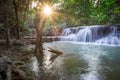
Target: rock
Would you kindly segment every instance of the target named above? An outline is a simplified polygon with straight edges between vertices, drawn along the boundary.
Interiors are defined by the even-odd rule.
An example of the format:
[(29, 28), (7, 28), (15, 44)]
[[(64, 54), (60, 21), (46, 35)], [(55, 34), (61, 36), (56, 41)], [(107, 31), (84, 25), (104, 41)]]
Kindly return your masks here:
[(23, 71), (19, 69), (13, 69), (13, 72), (12, 72), (14, 75), (13, 80), (33, 80), (33, 79), (27, 76), (24, 71)]
[(12, 60), (8, 57), (6, 56), (4, 56), (0, 58), (0, 63), (5, 63), (12, 64)]
[(32, 76), (27, 75), (28, 69), (27, 71), (27, 67), (24, 61), (14, 61), (13, 63), (12, 72), (13, 78), (12, 76), (13, 79), (11, 80), (34, 80), (30, 77)]
[(22, 65), (26, 64), (22, 61), (16, 61), (12, 64), (16, 66)]
[(12, 64), (14, 65), (12, 66), (25, 71), (26, 70), (26, 66), (24, 62), (22, 61), (16, 61)]
[(24, 41), (20, 40), (15, 40), (13, 43), (13, 45), (18, 46), (22, 46), (26, 43)]
[(0, 80), (11, 80), (11, 73), (12, 61), (9, 57), (5, 56), (4, 56), (0, 58)]

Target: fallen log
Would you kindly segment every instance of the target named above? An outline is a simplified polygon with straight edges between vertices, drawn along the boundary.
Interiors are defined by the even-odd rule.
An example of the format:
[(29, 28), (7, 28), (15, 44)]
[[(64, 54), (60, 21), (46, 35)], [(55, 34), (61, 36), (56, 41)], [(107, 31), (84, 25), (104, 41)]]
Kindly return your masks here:
[(48, 46), (49, 50), (48, 51), (56, 54), (59, 55), (63, 54), (63, 52), (61, 51), (56, 50), (49, 47)]

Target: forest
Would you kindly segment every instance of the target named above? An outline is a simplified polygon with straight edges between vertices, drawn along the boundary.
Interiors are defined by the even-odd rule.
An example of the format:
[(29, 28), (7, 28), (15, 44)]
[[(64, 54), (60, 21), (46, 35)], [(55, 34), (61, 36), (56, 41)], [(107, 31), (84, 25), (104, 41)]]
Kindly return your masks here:
[[(66, 41), (87, 42), (85, 43), (90, 42), (99, 44), (112, 44), (119, 45), (120, 43), (120, 0), (0, 0), (0, 80), (74, 80), (115, 80), (116, 78), (114, 75), (106, 73), (107, 77), (104, 79), (99, 78), (99, 76), (88, 77), (91, 79), (81, 78), (73, 78), (72, 74), (75, 74), (75, 76), (79, 73), (83, 76), (82, 74), (88, 74), (86, 70), (75, 72), (76, 71), (73, 67), (76, 66), (80, 66), (81, 67), (77, 59), (75, 59), (72, 55), (73, 61), (69, 55), (68, 55), (64, 62), (65, 67), (67, 67), (68, 73), (63, 74), (64, 72), (59, 74), (59, 71), (54, 73), (54, 69), (52, 74), (52, 69), (53, 67), (49, 70), (47, 70), (45, 63), (44, 58), (49, 55), (49, 52), (53, 56), (50, 58), (51, 64), (47, 65), (50, 66), (55, 66), (57, 71), (57, 69), (56, 65), (53, 65), (52, 62), (55, 64), (60, 57), (66, 55), (67, 51), (69, 51), (68, 49), (72, 50), (73, 48), (73, 51), (67, 53), (74, 53), (74, 52), (78, 53), (76, 49), (76, 47), (80, 49), (81, 51), (81, 43), (79, 48), (76, 44), (74, 48), (70, 43), (67, 47), (67, 42), (66, 45), (60, 42), (61, 40)], [(114, 54), (118, 55), (119, 51), (119, 47), (117, 48), (113, 48), (110, 50), (114, 49), (113, 51), (115, 50)], [(40, 70), (38, 73), (36, 70), (36, 66), (39, 65)], [(106, 47), (104, 51), (103, 49), (103, 54), (105, 51), (112, 54)], [(29, 65), (33, 60), (33, 66), (31, 70), (31, 65)], [(90, 50), (86, 48), (83, 48), (90, 51), (93, 53), (94, 50)], [(115, 73), (120, 72), (119, 68)], [(38, 64), (34, 61), (34, 60), (38, 60)], [(96, 71), (96, 66), (95, 68), (96, 74), (100, 72)], [(100, 26), (98, 27), (100, 28), (95, 28), (96, 25)], [(72, 65), (72, 62), (77, 64), (73, 65)], [(69, 66), (73, 66), (71, 70)], [(89, 68), (93, 70), (93, 66)], [(116, 77), (120, 79), (119, 75)], [(81, 60), (81, 66), (83, 62)], [(90, 64), (88, 60), (88, 65), (90, 65)], [(83, 65), (87, 64), (87, 62), (83, 64)], [(112, 77), (111, 77), (107, 75), (112, 75)], [(87, 28), (88, 29), (84, 30), (83, 29)], [(63, 77), (66, 75), (68, 77)], [(53, 42), (58, 42), (59, 43), (55, 43)], [(46, 48), (47, 50), (48, 52), (46, 52)], [(66, 60), (66, 64), (65, 66), (65, 62)], [(70, 44), (72, 47), (69, 46)], [(98, 55), (97, 58), (99, 58)], [(58, 63), (60, 62), (59, 60)], [(34, 69), (35, 66), (35, 71)]]

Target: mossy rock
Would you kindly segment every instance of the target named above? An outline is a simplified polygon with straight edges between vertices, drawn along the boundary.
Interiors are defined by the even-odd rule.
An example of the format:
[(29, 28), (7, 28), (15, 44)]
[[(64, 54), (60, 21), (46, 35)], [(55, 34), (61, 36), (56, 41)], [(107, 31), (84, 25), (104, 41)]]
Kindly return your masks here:
[(22, 65), (24, 65), (26, 64), (22, 61), (16, 61), (12, 64), (16, 66)]

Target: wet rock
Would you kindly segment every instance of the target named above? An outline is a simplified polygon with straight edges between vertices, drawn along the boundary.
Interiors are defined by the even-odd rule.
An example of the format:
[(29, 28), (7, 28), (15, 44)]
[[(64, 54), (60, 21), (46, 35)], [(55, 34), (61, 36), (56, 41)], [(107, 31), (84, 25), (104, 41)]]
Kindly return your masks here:
[(12, 61), (9, 57), (5, 56), (4, 56), (0, 58), (0, 80), (11, 80), (11, 73)]
[(33, 79), (27, 76), (24, 71), (23, 71), (19, 69), (15, 69), (11, 72), (15, 75), (13, 75), (13, 79), (11, 80), (33, 80)]
[(26, 66), (24, 62), (22, 61), (16, 61), (13, 63), (13, 67), (16, 68), (20, 69), (21, 70), (26, 71)]
[(12, 60), (8, 57), (6, 56), (4, 56), (0, 58), (0, 63), (5, 63), (12, 64)]
[(27, 72), (30, 70), (28, 70), (26, 65), (24, 61), (15, 61), (13, 62), (12, 73), (12, 80), (33, 80), (31, 76), (27, 75)]
[(18, 46), (22, 46), (26, 43), (25, 42), (21, 40), (17, 40), (13, 42), (13, 45)]

